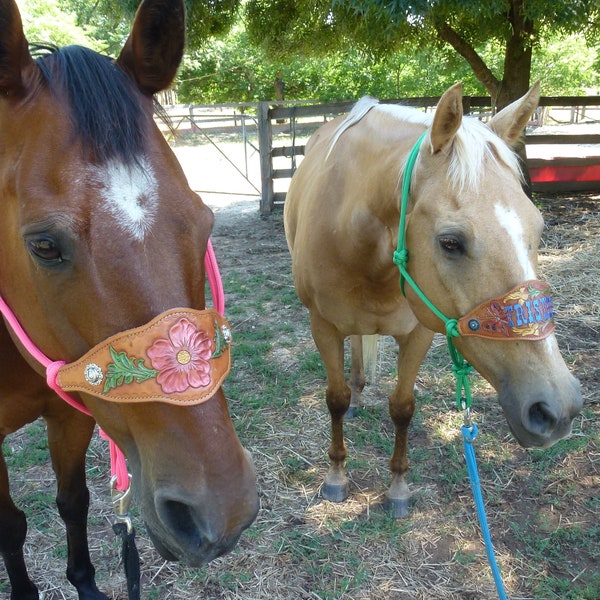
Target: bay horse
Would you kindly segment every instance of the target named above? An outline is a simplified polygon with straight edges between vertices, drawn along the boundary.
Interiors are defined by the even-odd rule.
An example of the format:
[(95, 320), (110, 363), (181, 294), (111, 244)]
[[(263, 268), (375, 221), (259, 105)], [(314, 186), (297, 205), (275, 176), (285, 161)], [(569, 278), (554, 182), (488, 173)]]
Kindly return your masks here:
[[(532, 317), (522, 328), (509, 331), (507, 319), (495, 318), (500, 299), (484, 302), (503, 293), (503, 299), (515, 298), (520, 311), (524, 305), (515, 287), (536, 279), (538, 247), (543, 226), (542, 216), (523, 191), (521, 170), (512, 150), (539, 100), (539, 82), (526, 95), (495, 115), (487, 125), (472, 117), (463, 117), (461, 84), (449, 88), (441, 98), (433, 117), (414, 108), (381, 104), (369, 97), (362, 98), (348, 115), (340, 117), (318, 128), (306, 145), (306, 154), (291, 181), (284, 208), (284, 221), (296, 291), (309, 313), (311, 332), (327, 371), (326, 401), (331, 417), (330, 467), (321, 492), (325, 499), (342, 502), (348, 495), (342, 420), (350, 405), (356, 405), (365, 383), (361, 336), (380, 334), (393, 336), (398, 345), (398, 382), (389, 399), (389, 410), (395, 429), (395, 444), (390, 462), (392, 478), (386, 498), (397, 518), (407, 514), (410, 494), (407, 483), (407, 430), (415, 409), (414, 385), (417, 373), (436, 332), (448, 333), (443, 319), (457, 319), (481, 305), (496, 329), (501, 325), (513, 339), (500, 341), (499, 330), (488, 335), (462, 335), (452, 338), (456, 348), (498, 391), (499, 401), (513, 435), (524, 447), (546, 447), (568, 434), (582, 404), (579, 384), (568, 370), (560, 354), (554, 333), (548, 294), (536, 302), (538, 320), (545, 320), (545, 334), (527, 340), (527, 329), (542, 326)], [(431, 309), (407, 282), (403, 284), (395, 261), (401, 214), (401, 187), (404, 182), (407, 157), (420, 135), (404, 216), (405, 264), (407, 274), (439, 313)], [(344, 376), (344, 341), (349, 335), (351, 352), (350, 387)], [(479, 330), (480, 320), (468, 318), (469, 327)], [(534, 295), (545, 289), (545, 284), (534, 282)]]
[[(219, 314), (205, 306), (205, 254), (213, 223), (213, 213), (189, 187), (182, 170), (153, 119), (153, 94), (171, 85), (184, 51), (185, 18), (183, 0), (142, 0), (130, 34), (116, 61), (76, 45), (32, 58), (15, 0), (0, 0), (0, 239), (0, 295), (43, 355), (69, 366), (102, 345), (85, 367), (83, 387), (71, 387), (91, 417), (69, 406), (46, 386), (46, 375), (5, 322), (0, 320), (0, 440), (41, 416), (47, 423), (49, 451), (57, 480), (57, 506), (65, 523), (68, 543), (67, 576), (82, 600), (107, 600), (96, 585), (87, 543), (88, 492), (85, 479), (85, 455), (96, 421), (127, 455), (135, 497), (151, 538), (162, 557), (197, 567), (231, 550), (258, 512), (258, 500), (254, 469), (235, 432), (221, 385), (229, 358), (227, 328)], [(27, 527), (25, 514), (11, 501), (6, 464), (0, 453), (0, 547), (15, 600), (38, 600), (39, 592), (28, 576), (23, 553)], [(105, 350), (114, 361), (106, 369), (100, 355)], [(147, 355), (126, 354), (137, 347)], [(134, 375), (116, 369), (130, 366)], [(97, 393), (90, 391), (105, 378)]]

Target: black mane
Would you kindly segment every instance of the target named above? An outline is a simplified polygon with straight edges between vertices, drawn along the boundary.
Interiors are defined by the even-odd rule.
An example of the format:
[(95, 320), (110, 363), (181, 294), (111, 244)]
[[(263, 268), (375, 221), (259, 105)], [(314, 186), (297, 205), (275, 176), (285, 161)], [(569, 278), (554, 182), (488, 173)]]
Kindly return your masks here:
[(133, 81), (110, 58), (83, 47), (74, 45), (58, 49), (45, 46), (33, 46), (32, 52), (50, 88), (57, 97), (65, 97), (70, 106), (75, 133), (82, 138), (85, 150), (91, 152), (95, 160), (102, 163), (115, 157), (130, 165), (143, 152), (145, 116), (139, 101), (140, 97)]

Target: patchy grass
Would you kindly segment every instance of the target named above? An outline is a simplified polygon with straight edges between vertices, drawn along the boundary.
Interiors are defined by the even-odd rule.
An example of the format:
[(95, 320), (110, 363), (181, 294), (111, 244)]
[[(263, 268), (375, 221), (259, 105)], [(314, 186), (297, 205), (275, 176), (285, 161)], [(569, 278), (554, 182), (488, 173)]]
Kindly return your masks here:
[[(294, 294), (280, 213), (264, 220), (239, 206), (217, 211), (213, 240), (222, 271), (227, 298), (227, 313), (234, 331), (234, 368), (224, 387), (239, 436), (255, 457), (261, 502), (260, 515), (233, 552), (197, 570), (163, 562), (154, 551), (140, 521), (136, 518), (145, 599), (315, 600), (493, 599), (497, 597), (483, 546), (462, 453), (461, 416), (454, 408), (454, 383), (443, 339), (436, 338), (418, 378), (418, 407), (410, 432), (412, 511), (407, 519), (397, 522), (380, 507), (389, 479), (388, 461), (393, 442), (393, 428), (387, 412), (387, 398), (394, 384), (396, 350), (390, 338), (382, 340), (377, 382), (367, 386), (357, 417), (346, 426), (351, 494), (346, 502), (336, 505), (320, 499), (319, 490), (328, 465), (329, 420), (324, 400), (325, 373), (309, 333), (307, 313)], [(547, 450), (523, 450), (513, 441), (491, 388), (478, 375), (473, 375), (474, 419), (480, 427), (476, 451), (493, 542), (508, 594), (513, 600), (591, 599), (600, 597), (599, 554), (600, 417), (598, 334), (600, 327), (598, 198), (582, 196), (575, 198), (538, 199), (549, 225), (541, 258), (542, 269), (556, 289), (559, 340), (566, 359), (582, 382), (586, 406), (575, 424), (574, 435)], [(11, 468), (15, 501), (31, 516), (26, 560), (46, 599), (76, 598), (64, 575), (64, 532), (52, 502), (55, 487), (45, 448), (43, 423), (37, 423), (8, 438), (4, 451)], [(112, 600), (126, 597), (118, 544), (111, 531), (105, 444), (95, 439), (88, 454), (91, 495), (90, 541), (100, 587)], [(0, 594), (7, 590), (6, 575), (0, 566)]]

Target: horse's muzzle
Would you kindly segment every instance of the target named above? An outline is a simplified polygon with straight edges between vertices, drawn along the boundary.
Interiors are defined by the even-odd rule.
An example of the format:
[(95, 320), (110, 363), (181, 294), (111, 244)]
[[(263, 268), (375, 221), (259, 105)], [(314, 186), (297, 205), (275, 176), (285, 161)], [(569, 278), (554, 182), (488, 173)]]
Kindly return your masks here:
[(499, 400), (504, 412), (511, 431), (518, 442), (524, 447), (547, 448), (571, 433), (573, 421), (581, 411), (583, 404), (579, 382), (571, 375), (561, 386), (550, 383), (542, 384), (526, 399), (522, 390), (517, 392), (509, 387), (503, 389), (499, 394)]
[(153, 497), (153, 506), (145, 505), (151, 510), (143, 510), (147, 529), (154, 546), (164, 559), (172, 561), (179, 561), (189, 567), (199, 567), (232, 550), (238, 541), (243, 531), (253, 523), (259, 510), (259, 502), (255, 484), (255, 472), (249, 453), (244, 450), (245, 457), (248, 462), (240, 475), (236, 488), (237, 496), (230, 492), (221, 504), (217, 498), (209, 498), (210, 490), (197, 496), (192, 496), (174, 487), (155, 490)]
[(195, 513), (194, 507), (180, 501), (168, 498), (157, 501), (157, 516), (167, 530), (156, 534), (147, 522), (147, 528), (151, 539), (158, 552), (165, 560), (178, 561), (190, 567), (199, 567), (231, 551), (237, 543), (242, 533), (255, 519), (258, 509), (258, 504), (247, 507), (246, 515), (234, 529), (225, 533), (212, 526), (210, 522), (198, 518)]

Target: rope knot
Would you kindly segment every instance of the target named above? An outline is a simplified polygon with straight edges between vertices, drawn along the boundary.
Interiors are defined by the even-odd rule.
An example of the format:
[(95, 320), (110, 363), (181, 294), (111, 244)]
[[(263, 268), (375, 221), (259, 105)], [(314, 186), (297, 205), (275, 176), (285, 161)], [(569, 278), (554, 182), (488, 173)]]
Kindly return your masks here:
[(465, 361), (462, 365), (453, 364), (451, 368), (453, 372), (457, 378), (467, 378), (473, 369), (472, 365), (471, 365)]
[(408, 250), (404, 249), (396, 249), (393, 254), (393, 262), (399, 267), (406, 267), (408, 260)]
[(445, 323), (446, 333), (448, 338), (460, 337), (461, 335), (458, 329), (458, 319), (447, 319)]
[(59, 369), (66, 364), (64, 361), (51, 361), (46, 367), (46, 378), (47, 384), (53, 391), (61, 390), (57, 380), (58, 374)]

